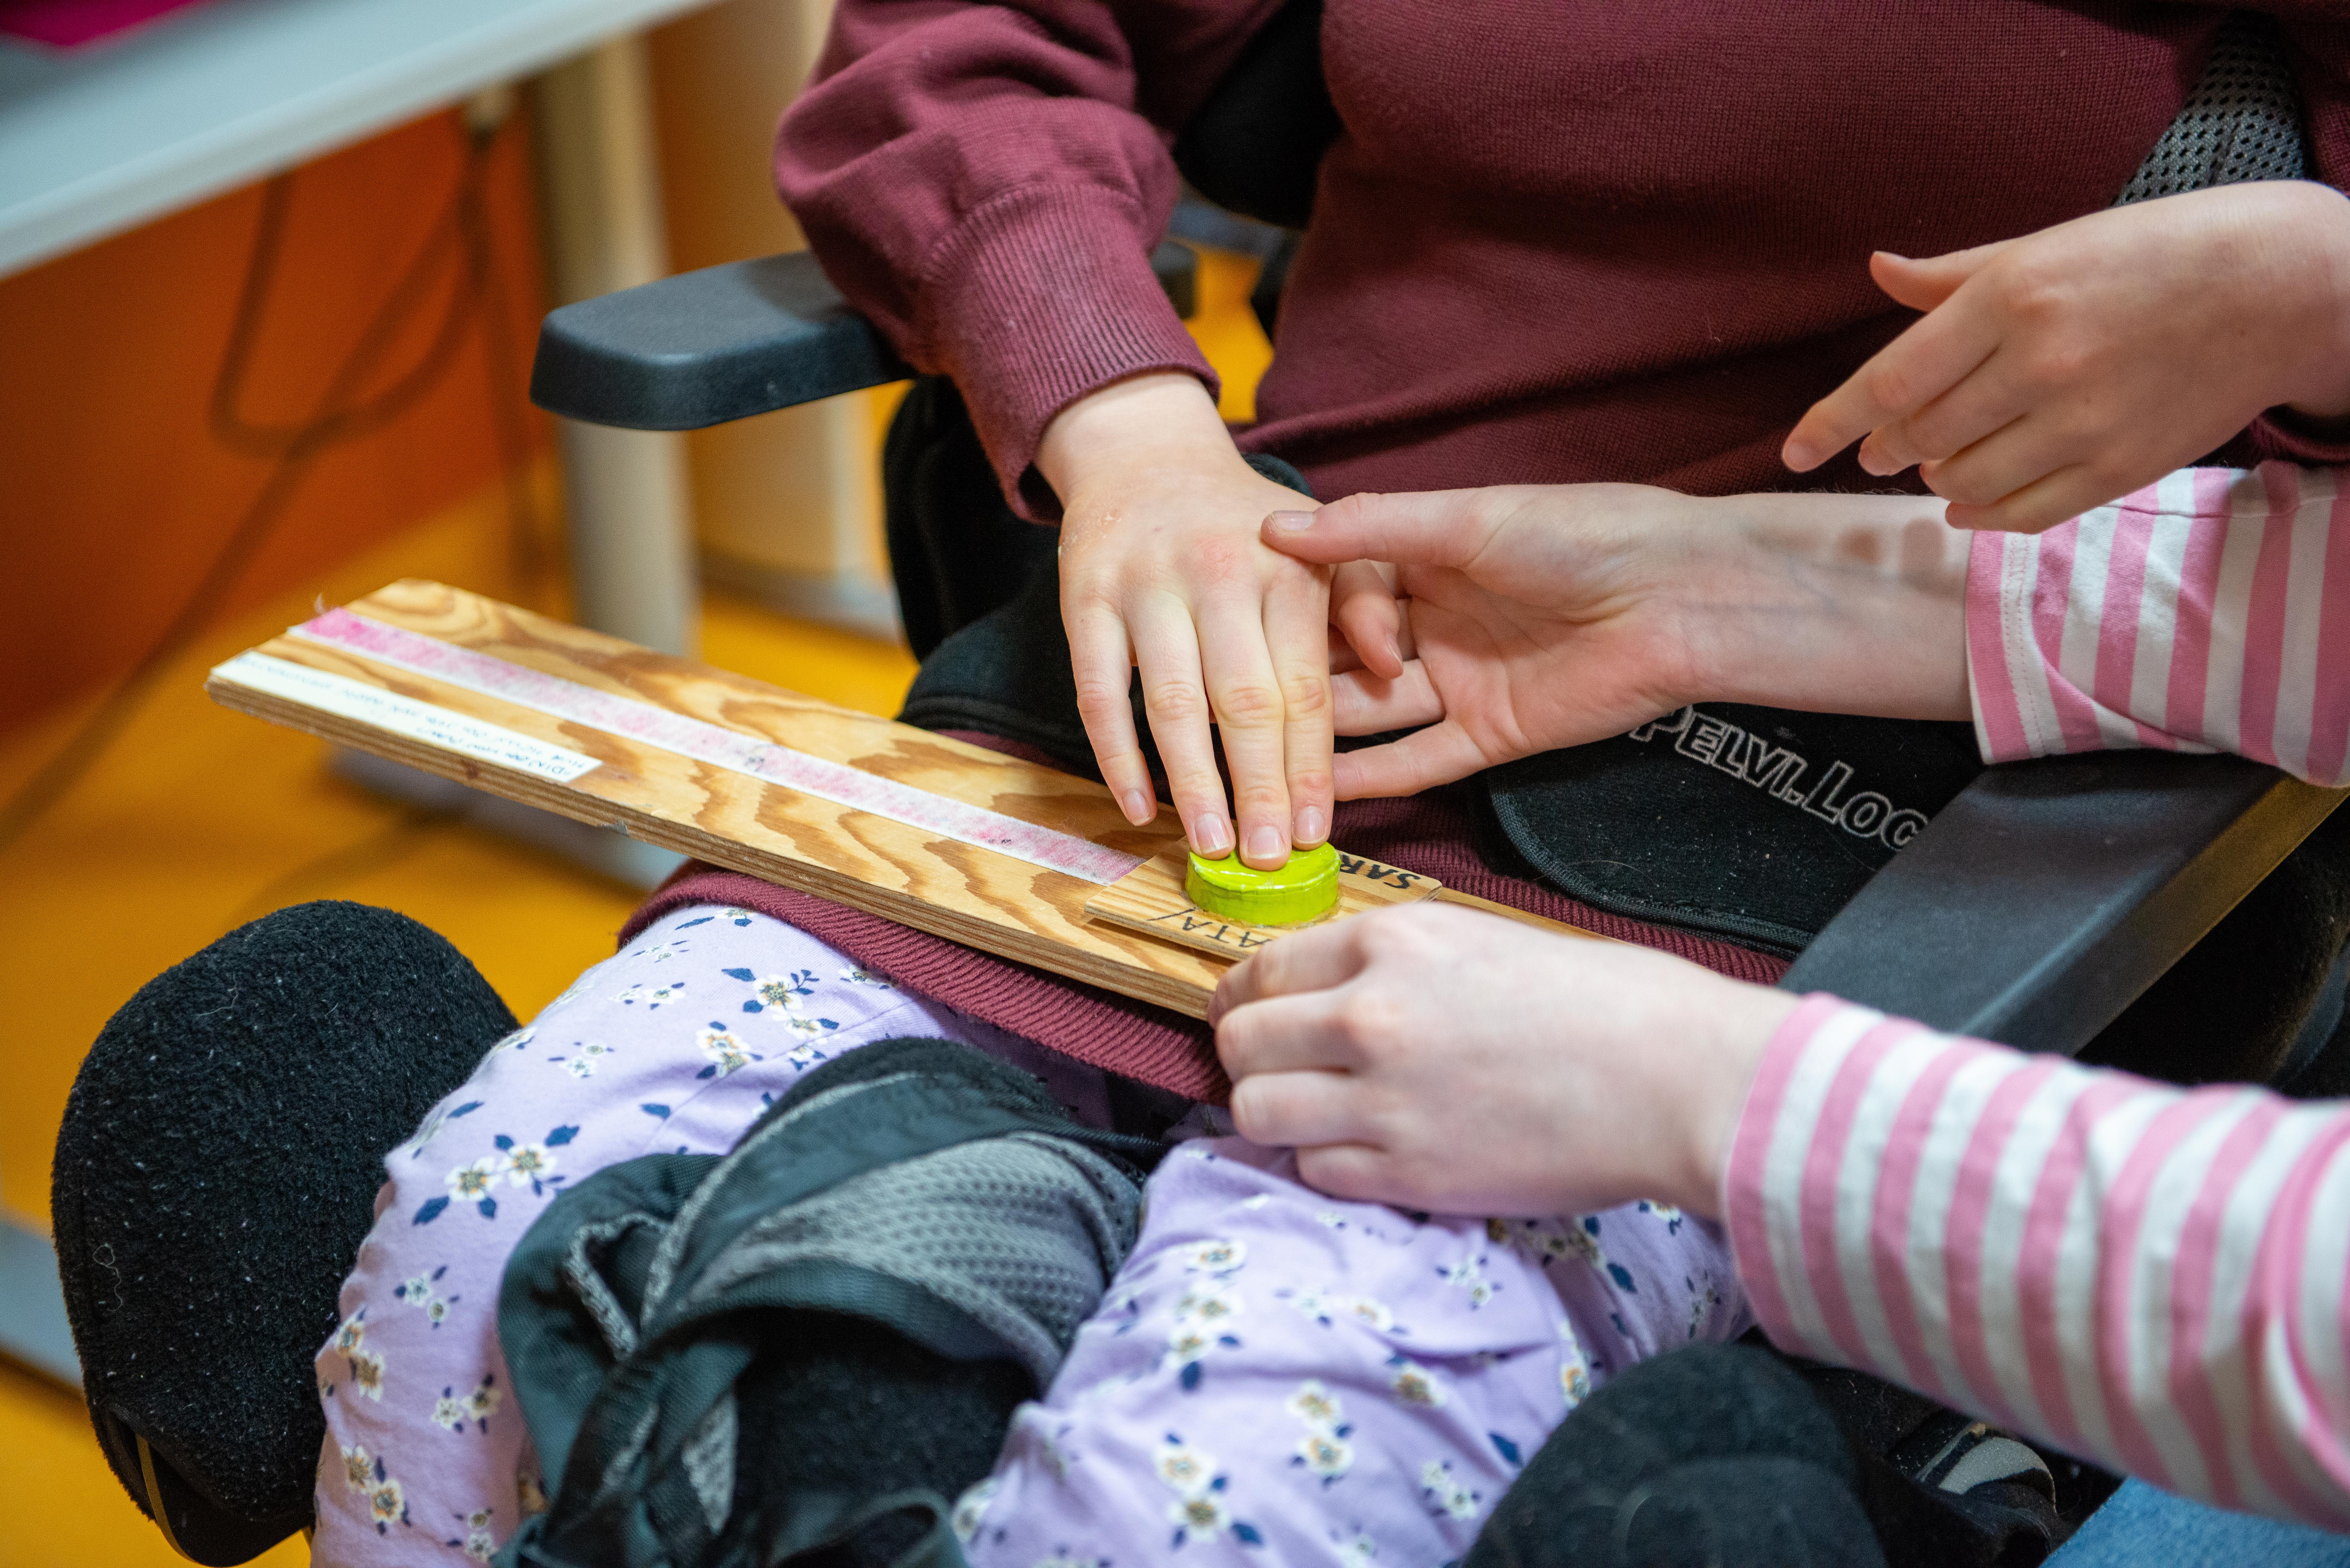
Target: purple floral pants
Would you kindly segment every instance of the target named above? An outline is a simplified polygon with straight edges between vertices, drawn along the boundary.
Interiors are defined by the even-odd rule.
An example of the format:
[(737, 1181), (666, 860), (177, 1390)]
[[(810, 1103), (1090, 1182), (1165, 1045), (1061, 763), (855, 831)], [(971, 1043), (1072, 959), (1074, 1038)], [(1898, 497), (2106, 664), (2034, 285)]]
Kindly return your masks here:
[[(1542, 1221), (1423, 1218), (1326, 1198), (1297, 1183), (1288, 1156), (1232, 1138), (1204, 1107), (1149, 1184), (1140, 1241), (1042, 1400), (1022, 1407), (995, 1473), (957, 1502), (954, 1522), (973, 1568), (1184, 1561), (1440, 1563), (1460, 1557), (1514, 1472), (1577, 1401), (1614, 1369), (1690, 1339), (1734, 1336), (1748, 1322), (1725, 1243), (1705, 1226), (1649, 1204)], [(805, 933), (748, 910), (703, 906), (672, 912), (504, 1040), (388, 1159), (374, 1226), (340, 1294), (341, 1324), (315, 1362), (328, 1427), (318, 1478), (314, 1561), (326, 1565), (485, 1560), (545, 1498), (545, 1480), (508, 1389), (494, 1325), (506, 1257), (556, 1191), (606, 1166), (651, 1152), (722, 1153), (807, 1069), (858, 1044), (905, 1034), (960, 1039), (1037, 1075), (1080, 1119), (1102, 1126), (1107, 1103), (1100, 1074), (891, 985)]]

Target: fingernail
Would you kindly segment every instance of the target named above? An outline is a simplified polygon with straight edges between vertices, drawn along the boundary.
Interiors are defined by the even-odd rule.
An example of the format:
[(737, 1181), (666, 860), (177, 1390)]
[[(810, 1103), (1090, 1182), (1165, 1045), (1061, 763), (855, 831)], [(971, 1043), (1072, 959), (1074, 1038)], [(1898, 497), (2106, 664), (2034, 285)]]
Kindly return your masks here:
[(1248, 843), (1248, 857), (1259, 861), (1274, 862), (1284, 860), (1290, 846), (1279, 828), (1264, 824), (1251, 832)]
[(1818, 460), (1809, 444), (1791, 441), (1783, 449), (1783, 461), (1791, 470), (1801, 472), (1814, 466)]
[(1307, 807), (1299, 811), (1295, 818), (1294, 832), (1295, 842), (1300, 846), (1309, 847), (1319, 845), (1325, 836), (1326, 829), (1323, 814), (1318, 808)]
[(1194, 821), (1191, 836), (1193, 847), (1204, 857), (1211, 858), (1220, 857), (1230, 852), (1232, 843), (1230, 831), (1221, 815), (1207, 813)]
[(1147, 824), (1153, 815), (1151, 803), (1149, 796), (1139, 789), (1127, 791), (1120, 798), (1121, 808), (1129, 822), (1138, 826)]
[(1305, 511), (1276, 511), (1270, 514), (1265, 520), (1265, 527), (1276, 532), (1290, 533), (1303, 532), (1311, 527), (1315, 514)]

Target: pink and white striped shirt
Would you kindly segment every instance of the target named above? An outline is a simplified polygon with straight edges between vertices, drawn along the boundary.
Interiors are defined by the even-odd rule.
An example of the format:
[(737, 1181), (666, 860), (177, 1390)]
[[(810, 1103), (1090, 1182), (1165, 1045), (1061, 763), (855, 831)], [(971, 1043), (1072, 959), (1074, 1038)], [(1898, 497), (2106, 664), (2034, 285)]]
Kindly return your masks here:
[[(1737, 1131), (1726, 1182), (1726, 1219), (1756, 1313), (1776, 1344), (1807, 1355), (1867, 1368), (2157, 1485), (2221, 1504), (2350, 1531), (2350, 1104), (2293, 1102), (2245, 1086), (2185, 1090), (1929, 1031), (1830, 997), (1805, 1000), (1770, 1044)], [(1966, 620), (1976, 720), (1988, 760), (2133, 745), (2241, 752), (2324, 784), (2345, 783), (2350, 710), (2350, 494), (2336, 499), (2334, 472), (2272, 463), (2254, 472), (2191, 469), (2039, 537), (1983, 534), (1972, 543)]]
[(1971, 542), (1966, 617), (1975, 722), (1985, 759), (1995, 762), (2085, 750), (2139, 747), (2239, 753), (2328, 787), (2350, 782), (2350, 496), (2338, 496), (2339, 472), (2270, 462), (2254, 472), (2191, 468), (2039, 536), (1982, 533)]

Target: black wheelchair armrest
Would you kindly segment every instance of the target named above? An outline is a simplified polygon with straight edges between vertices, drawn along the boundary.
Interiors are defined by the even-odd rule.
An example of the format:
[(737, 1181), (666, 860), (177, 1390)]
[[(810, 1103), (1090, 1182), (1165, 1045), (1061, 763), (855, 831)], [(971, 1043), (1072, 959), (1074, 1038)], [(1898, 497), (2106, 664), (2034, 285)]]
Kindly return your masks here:
[(1842, 909), (1780, 982), (1794, 992), (1825, 991), (1938, 1027), (2038, 1051), (2075, 1054), (2199, 940), (2350, 794), (2318, 788), (2243, 758), (2146, 752), (2107, 753), (1994, 767), (1979, 776)]
[[(560, 307), (547, 315), (541, 330), (529, 391), (534, 403), (559, 416), (595, 424), (642, 430), (696, 430), (905, 379), (915, 374), (827, 281), (811, 253), (797, 252), (701, 269)], [(1180, 315), (1189, 317), (1194, 308), (1196, 257), (1188, 247), (1169, 241), (1153, 251), (1152, 267)]]

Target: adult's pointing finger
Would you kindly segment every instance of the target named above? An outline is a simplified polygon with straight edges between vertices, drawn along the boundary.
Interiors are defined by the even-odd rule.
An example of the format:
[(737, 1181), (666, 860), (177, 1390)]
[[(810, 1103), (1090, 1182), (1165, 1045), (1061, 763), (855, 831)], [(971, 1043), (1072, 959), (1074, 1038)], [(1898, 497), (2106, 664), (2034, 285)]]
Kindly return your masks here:
[(1310, 513), (1278, 511), (1267, 516), (1259, 535), (1268, 546), (1302, 560), (1328, 565), (1362, 560), (1461, 568), (1473, 562), (1510, 513), (1515, 493), (1508, 486), (1482, 489), (1385, 494), (1359, 493)]

